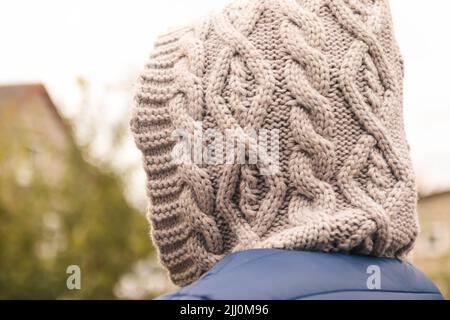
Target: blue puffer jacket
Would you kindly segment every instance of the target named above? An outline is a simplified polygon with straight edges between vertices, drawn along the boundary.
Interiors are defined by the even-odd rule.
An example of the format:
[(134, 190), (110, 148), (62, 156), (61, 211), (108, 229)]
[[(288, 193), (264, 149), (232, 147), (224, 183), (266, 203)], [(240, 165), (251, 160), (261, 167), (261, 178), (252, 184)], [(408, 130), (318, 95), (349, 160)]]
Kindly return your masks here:
[(274, 249), (257, 249), (233, 253), (224, 258), (198, 280), (192, 284), (167, 295), (159, 297), (159, 299), (172, 300), (188, 299), (199, 300), (220, 300), (235, 299), (262, 300), (273, 299), (278, 300), (327, 299), (423, 299), (431, 300), (443, 299), (442, 295), (434, 285), (421, 271), (409, 264), (392, 259), (325, 253), (280, 250)]

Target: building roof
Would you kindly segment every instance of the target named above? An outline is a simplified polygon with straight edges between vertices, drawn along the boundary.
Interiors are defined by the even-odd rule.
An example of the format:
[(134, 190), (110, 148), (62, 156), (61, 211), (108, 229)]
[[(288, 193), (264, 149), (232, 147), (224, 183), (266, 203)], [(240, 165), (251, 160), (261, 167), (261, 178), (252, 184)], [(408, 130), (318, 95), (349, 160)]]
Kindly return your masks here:
[(42, 99), (57, 122), (68, 137), (72, 140), (72, 132), (69, 126), (66, 121), (61, 115), (57, 107), (49, 95), (44, 85), (39, 83), (32, 83), (30, 84), (0, 85), (0, 107), (5, 103), (12, 100), (16, 101), (18, 106), (26, 106), (28, 100), (36, 96), (38, 96)]

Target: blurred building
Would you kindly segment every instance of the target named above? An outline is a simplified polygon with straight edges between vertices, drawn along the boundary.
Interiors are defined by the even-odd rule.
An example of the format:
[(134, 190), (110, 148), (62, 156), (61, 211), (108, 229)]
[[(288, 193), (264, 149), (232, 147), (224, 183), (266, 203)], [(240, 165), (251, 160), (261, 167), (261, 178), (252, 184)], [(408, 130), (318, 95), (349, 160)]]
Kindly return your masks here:
[(419, 200), (419, 214), (421, 225), (421, 232), (415, 248), (414, 257), (414, 262), (434, 280), (446, 296), (448, 298), (450, 298), (450, 191), (442, 193), (424, 197)]
[(13, 170), (20, 184), (26, 184), (31, 180), (33, 171), (31, 167), (38, 168), (44, 175), (47, 183), (56, 184), (63, 175), (66, 168), (66, 162), (63, 157), (74, 144), (70, 129), (64, 121), (43, 85), (39, 84), (30, 84), (26, 85), (20, 85), (0, 86), (0, 134), (8, 139), (6, 154), (2, 158), (2, 164), (9, 170)]
[[(43, 86), (39, 84), (0, 86), (0, 299), (104, 299), (129, 297), (135, 275), (134, 266), (155, 258), (148, 236), (147, 223), (144, 216), (128, 203), (124, 196), (124, 187), (120, 178), (110, 169), (94, 161), (86, 161), (85, 150), (76, 143), (70, 126), (61, 116)], [(147, 298), (160, 294), (161, 286), (157, 286), (156, 274), (152, 273), (147, 279), (142, 280), (138, 298)], [(72, 265), (78, 266), (81, 271), (81, 290), (69, 290), (66, 284), (67, 276), (66, 269)]]

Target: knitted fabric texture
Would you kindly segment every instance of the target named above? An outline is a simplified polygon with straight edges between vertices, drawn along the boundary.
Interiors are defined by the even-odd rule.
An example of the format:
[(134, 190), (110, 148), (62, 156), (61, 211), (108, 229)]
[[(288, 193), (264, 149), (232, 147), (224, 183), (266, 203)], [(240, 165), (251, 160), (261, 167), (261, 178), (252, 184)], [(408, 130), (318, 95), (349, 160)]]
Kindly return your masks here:
[[(158, 249), (161, 262), (167, 268), (174, 284), (185, 285), (193, 282), (226, 254), (250, 248), (281, 248), (294, 250), (337, 251), (368, 255), (404, 258), (411, 249), (418, 233), (415, 183), (403, 126), (402, 103), (403, 61), (395, 41), (388, 0), (250, 0), (235, 2), (201, 20), (158, 37), (154, 51), (139, 78), (135, 93), (131, 124), (137, 146), (142, 152), (148, 180), (147, 191), (150, 200), (148, 216), (152, 226), (152, 238)], [(214, 129), (224, 132), (229, 129), (279, 130), (279, 171), (271, 175), (262, 174), (263, 164), (222, 164), (176, 163), (172, 152), (180, 142), (171, 137), (175, 129), (182, 129), (192, 133), (200, 120), (203, 131)]]

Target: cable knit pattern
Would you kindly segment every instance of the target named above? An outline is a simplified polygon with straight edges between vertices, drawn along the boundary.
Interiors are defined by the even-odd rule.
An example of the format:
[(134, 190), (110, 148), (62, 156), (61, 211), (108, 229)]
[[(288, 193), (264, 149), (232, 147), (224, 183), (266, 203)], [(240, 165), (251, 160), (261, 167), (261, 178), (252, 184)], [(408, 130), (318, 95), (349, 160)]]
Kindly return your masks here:
[[(297, 100), (293, 102), (290, 118), (291, 129), (297, 144), (292, 153), (289, 168), (291, 179), (296, 185), (299, 194), (290, 203), (295, 206), (302, 206), (300, 195), (304, 195), (311, 199), (314, 205), (330, 213), (335, 209), (335, 200), (333, 188), (327, 181), (333, 173), (335, 159), (333, 143), (328, 139), (332, 136), (333, 124), (333, 114), (331, 110), (331, 106), (326, 97), (329, 87), (329, 75), (328, 62), (325, 56), (320, 50), (324, 47), (325, 43), (323, 26), (317, 15), (304, 9), (293, 2), (288, 1), (282, 12), (289, 18), (282, 22), (282, 32), (286, 48), (293, 60), (285, 67), (288, 88)], [(296, 214), (297, 210), (293, 208), (292, 213)]]
[[(250, 41), (246, 38), (253, 30), (263, 10), (267, 7), (265, 1), (253, 1), (241, 16), (235, 22), (236, 26), (232, 25), (223, 11), (215, 17), (214, 29), (223, 41), (224, 46), (220, 53), (211, 73), (206, 92), (206, 102), (218, 122), (218, 128), (223, 132), (227, 129), (242, 129), (245, 133), (246, 129), (260, 129), (267, 114), (267, 106), (270, 102), (275, 80), (269, 65)], [(217, 194), (217, 207), (226, 219), (238, 237), (241, 246), (245, 246), (258, 240), (269, 229), (284, 198), (285, 184), (277, 174), (267, 176), (266, 181), (270, 189), (262, 200), (258, 209), (250, 221), (242, 218), (240, 213), (233, 205), (234, 190), (237, 182), (236, 177), (241, 178), (245, 185), (247, 180), (253, 178), (248, 166), (241, 166), (237, 164), (225, 165)], [(226, 81), (227, 71), (232, 63), (240, 55), (254, 76), (258, 85), (255, 89), (255, 94), (248, 109), (242, 112), (239, 119), (233, 117), (221, 94), (223, 92)], [(258, 152), (256, 138), (246, 135), (247, 146), (250, 152)], [(250, 192), (245, 190), (241, 195), (241, 199)], [(260, 165), (268, 164), (263, 160)], [(245, 124), (245, 128), (241, 128), (240, 124)]]
[[(296, 250), (340, 251), (358, 254), (404, 258), (412, 248), (418, 232), (415, 183), (403, 126), (402, 103), (403, 61), (394, 38), (388, 0), (237, 0), (194, 25), (177, 29), (159, 37), (136, 87), (131, 126), (138, 147), (143, 153), (144, 167), (148, 177), (149, 217), (152, 227), (152, 236), (162, 262), (174, 283), (184, 285), (191, 283), (228, 253), (249, 248), (280, 248)], [(245, 158), (260, 152), (258, 164), (238, 164), (236, 153), (231, 164), (190, 161), (175, 161), (174, 154), (183, 150), (183, 141), (173, 138), (174, 131), (181, 129), (193, 136), (201, 121), (203, 134), (212, 128), (224, 134), (229, 130), (242, 131), (245, 139)], [(279, 130), (279, 142), (271, 141), (280, 150), (279, 169), (267, 175), (271, 164), (270, 157), (250, 131)], [(223, 142), (216, 141), (216, 148), (224, 149)]]

